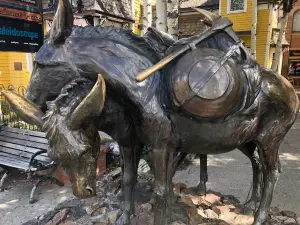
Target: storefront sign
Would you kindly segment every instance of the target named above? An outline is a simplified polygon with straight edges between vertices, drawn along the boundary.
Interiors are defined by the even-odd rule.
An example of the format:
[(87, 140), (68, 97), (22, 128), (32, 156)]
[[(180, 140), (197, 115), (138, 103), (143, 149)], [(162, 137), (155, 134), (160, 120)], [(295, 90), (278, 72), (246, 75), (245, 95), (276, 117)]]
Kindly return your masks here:
[(40, 14), (30, 12), (19, 10), (14, 9), (0, 6), (0, 17), (6, 17), (8, 18), (19, 19), (34, 22), (38, 23), (42, 23), (42, 15)]
[(0, 0), (0, 51), (32, 52), (37, 52), (43, 43), (43, 27), (42, 4), (42, 0)]
[(5, 51), (28, 52), (37, 52), (43, 43), (43, 28), (41, 24), (31, 22), (27, 22), (13, 19), (5, 18), (0, 18), (0, 51)]

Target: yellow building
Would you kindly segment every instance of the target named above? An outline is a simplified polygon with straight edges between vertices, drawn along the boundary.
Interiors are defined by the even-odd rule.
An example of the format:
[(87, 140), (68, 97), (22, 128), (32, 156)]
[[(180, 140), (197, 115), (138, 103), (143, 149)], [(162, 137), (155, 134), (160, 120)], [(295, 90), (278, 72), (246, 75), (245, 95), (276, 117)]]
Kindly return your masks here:
[(25, 86), (26, 87), (29, 80), (30, 74), (30, 72), (29, 72), (32, 68), (32, 54), (23, 53), (17, 52), (0, 52), (0, 85), (2, 89), (3, 87), (7, 89), (9, 85), (13, 85), (16, 89), (17, 88), (21, 86)]
[[(132, 14), (134, 18), (139, 20), (141, 11), (140, 6), (140, 0), (136, 0), (132, 1), (133, 6), (130, 10), (130, 0), (123, 1), (125, 7), (126, 5), (126, 10), (122, 9), (122, 10), (115, 7), (111, 14), (105, 13), (108, 10), (100, 7), (97, 2), (91, 7), (86, 5), (84, 0), (83, 1), (83, 9), (84, 13), (81, 14), (77, 13), (74, 14), (75, 18), (74, 24), (81, 26), (84, 26), (92, 23), (97, 24), (102, 23), (102, 26), (108, 26), (121, 27), (130, 24), (133, 29), (135, 33), (139, 33), (138, 28), (138, 22), (133, 24), (133, 20), (130, 18), (130, 14)], [(32, 72), (34, 54), (29, 53), (13, 52), (0, 52), (0, 88), (5, 88), (6, 89), (13, 86), (17, 90), (20, 86), (27, 87), (30, 78), (31, 70)], [(43, 4), (44, 12), (44, 22), (45, 20), (44, 29), (45, 34), (50, 28), (51, 20), (53, 19), (54, 13), (53, 8), (48, 8), (48, 0), (42, 0)], [(112, 4), (109, 0), (107, 4)], [(73, 3), (78, 1), (72, 1)], [(84, 14), (87, 17), (83, 17)]]
[[(271, 5), (273, 4), (269, 4), (264, 0), (257, 0), (256, 11), (257, 9), (257, 17), (256, 40), (256, 58), (259, 64), (270, 69), (273, 58), (275, 52), (275, 48), (277, 40), (278, 30), (278, 19), (282, 14)], [(240, 38), (245, 42), (246, 45), (250, 50), (251, 46), (251, 39), (252, 19), (252, 15), (253, 9), (252, 4), (256, 1), (248, 0), (220, 0), (219, 5), (219, 14), (230, 19), (233, 23), (233, 28)], [(281, 71), (282, 57), (281, 55), (279, 65), (279, 72)], [(283, 39), (283, 47), (288, 46), (288, 43)]]

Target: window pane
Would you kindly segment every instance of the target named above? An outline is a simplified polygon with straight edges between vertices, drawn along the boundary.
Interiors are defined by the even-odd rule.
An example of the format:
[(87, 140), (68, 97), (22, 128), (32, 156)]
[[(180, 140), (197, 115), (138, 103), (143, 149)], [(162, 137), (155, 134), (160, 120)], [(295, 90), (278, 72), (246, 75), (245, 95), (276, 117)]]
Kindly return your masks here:
[(244, 10), (244, 0), (231, 0), (230, 3), (230, 11)]
[(300, 10), (299, 10), (294, 13), (293, 22), (293, 31), (296, 32), (300, 32)]

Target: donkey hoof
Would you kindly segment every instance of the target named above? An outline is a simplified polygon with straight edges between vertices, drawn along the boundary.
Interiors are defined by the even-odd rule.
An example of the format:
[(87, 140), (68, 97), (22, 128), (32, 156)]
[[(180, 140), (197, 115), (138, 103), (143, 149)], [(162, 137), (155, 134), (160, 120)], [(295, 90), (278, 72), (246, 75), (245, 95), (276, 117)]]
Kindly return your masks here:
[(249, 207), (245, 206), (241, 208), (240, 213), (244, 215), (253, 216), (255, 212), (255, 210)]
[(30, 199), (29, 202), (29, 204), (33, 204), (38, 201), (37, 200), (37, 199)]
[(197, 188), (197, 192), (196, 193), (200, 196), (205, 196), (206, 194), (206, 188), (201, 185), (198, 185)]
[(241, 211), (240, 209), (241, 214), (252, 216), (253, 216), (256, 210), (256, 201), (250, 200), (252, 201), (247, 202), (241, 209)]

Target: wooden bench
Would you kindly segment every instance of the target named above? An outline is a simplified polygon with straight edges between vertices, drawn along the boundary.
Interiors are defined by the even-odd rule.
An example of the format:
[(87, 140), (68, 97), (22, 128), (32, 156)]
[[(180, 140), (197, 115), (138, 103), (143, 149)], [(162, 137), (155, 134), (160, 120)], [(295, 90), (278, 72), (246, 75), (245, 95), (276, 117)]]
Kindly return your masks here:
[[(5, 171), (5, 172), (1, 179), (0, 184), (0, 191), (4, 191), (4, 180), (8, 177), (10, 169), (8, 168), (16, 168), (23, 171), (27, 173), (28, 177), (29, 178), (34, 175), (38, 178), (31, 191), (30, 196), (29, 203), (33, 203), (37, 200), (33, 197), (35, 196), (35, 192), (39, 184), (46, 180), (50, 180), (63, 187), (62, 183), (52, 176), (56, 170), (57, 166), (47, 155), (48, 143), (44, 133), (40, 132), (19, 129), (15, 128), (11, 128), (4, 125), (0, 125), (0, 165)], [(38, 174), (35, 172), (44, 170), (47, 170), (45, 174)]]

